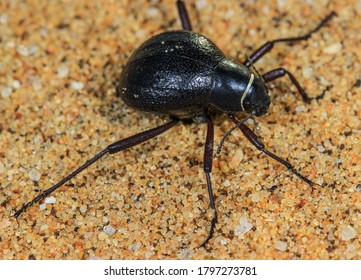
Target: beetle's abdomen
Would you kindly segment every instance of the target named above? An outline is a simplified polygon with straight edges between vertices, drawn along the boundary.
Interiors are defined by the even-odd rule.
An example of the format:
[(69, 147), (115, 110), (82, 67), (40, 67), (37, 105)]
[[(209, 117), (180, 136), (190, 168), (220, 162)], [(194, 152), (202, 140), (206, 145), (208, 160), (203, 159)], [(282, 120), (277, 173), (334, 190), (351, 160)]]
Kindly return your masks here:
[(181, 118), (188, 117), (192, 117), (202, 110), (204, 106), (208, 102), (210, 89), (212, 80), (212, 69), (188, 58), (169, 56), (171, 55), (164, 55), (145, 58), (128, 64), (123, 72), (118, 92), (126, 104), (139, 110), (173, 115)]
[(191, 118), (202, 114), (204, 110), (208, 105), (214, 70), (219, 61), (224, 57), (223, 53), (210, 41), (203, 36), (195, 33), (183, 31), (161, 33), (142, 44), (129, 60), (122, 73), (117, 91), (126, 104), (139, 110), (172, 115), (181, 118)]

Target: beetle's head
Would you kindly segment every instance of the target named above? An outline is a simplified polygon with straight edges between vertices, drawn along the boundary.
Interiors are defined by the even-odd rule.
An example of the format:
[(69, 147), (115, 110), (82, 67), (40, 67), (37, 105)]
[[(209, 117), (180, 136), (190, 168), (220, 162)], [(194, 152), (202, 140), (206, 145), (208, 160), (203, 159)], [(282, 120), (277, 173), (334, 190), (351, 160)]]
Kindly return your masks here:
[(241, 106), (243, 110), (247, 113), (257, 116), (261, 116), (267, 113), (268, 109), (270, 105), (270, 98), (268, 93), (268, 89), (262, 77), (257, 76), (252, 73), (246, 88), (241, 98)]

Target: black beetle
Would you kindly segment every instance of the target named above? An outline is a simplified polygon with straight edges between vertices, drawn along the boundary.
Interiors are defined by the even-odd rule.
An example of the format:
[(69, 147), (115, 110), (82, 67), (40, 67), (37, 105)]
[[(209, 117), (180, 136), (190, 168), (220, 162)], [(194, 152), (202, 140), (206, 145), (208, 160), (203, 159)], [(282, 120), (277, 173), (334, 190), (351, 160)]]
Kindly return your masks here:
[(121, 75), (117, 91), (126, 104), (139, 110), (165, 114), (182, 119), (192, 118), (197, 121), (205, 119), (207, 107), (212, 105), (224, 112), (245, 112), (256, 116), (260, 116), (266, 113), (270, 104), (270, 100), (267, 88), (262, 77), (255, 76), (246, 66), (228, 59), (216, 45), (203, 35), (189, 31), (172, 31), (156, 35), (141, 45), (128, 61)]
[[(312, 186), (314, 183), (296, 171), (290, 163), (267, 150), (255, 133), (243, 123), (251, 116), (260, 116), (267, 113), (270, 104), (270, 100), (266, 83), (287, 75), (298, 90), (306, 102), (323, 97), (324, 93), (311, 99), (305, 92), (292, 74), (283, 68), (274, 69), (262, 75), (255, 74), (249, 69), (255, 62), (272, 49), (275, 43), (284, 42), (293, 42), (307, 39), (335, 15), (334, 11), (326, 17), (312, 30), (303, 36), (277, 39), (264, 44), (247, 58), (243, 64), (228, 59), (214, 43), (203, 35), (193, 32), (185, 5), (182, 0), (177, 0), (177, 6), (183, 29), (179, 31), (164, 32), (151, 38), (140, 46), (131, 57), (125, 67), (118, 82), (117, 93), (124, 101), (128, 105), (138, 110), (169, 115), (172, 120), (165, 124), (116, 142), (109, 146), (65, 178), (30, 201), (13, 215), (17, 218), (29, 207), (50, 194), (106, 154), (112, 154), (134, 146), (158, 135), (173, 127), (183, 119), (192, 119), (197, 122), (207, 122), (207, 133), (204, 154), (204, 171), (206, 176), (210, 205), (214, 212), (210, 230), (208, 236), (201, 246), (205, 245), (213, 235), (217, 218), (217, 214), (212, 191), (210, 174), (212, 170), (214, 133), (212, 119), (208, 111), (210, 104), (227, 114), (236, 125), (233, 129), (238, 127), (255, 147), (285, 166), (300, 178)], [(238, 112), (248, 112), (248, 117), (240, 121), (232, 114)]]

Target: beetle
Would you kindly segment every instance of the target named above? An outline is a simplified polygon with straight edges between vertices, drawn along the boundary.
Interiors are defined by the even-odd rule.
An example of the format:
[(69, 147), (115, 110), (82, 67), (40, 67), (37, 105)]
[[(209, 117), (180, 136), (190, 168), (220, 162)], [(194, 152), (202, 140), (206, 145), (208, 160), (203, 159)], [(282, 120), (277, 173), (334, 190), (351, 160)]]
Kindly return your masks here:
[[(275, 44), (282, 42), (293, 42), (306, 40), (328, 22), (336, 14), (332, 12), (327, 16), (313, 29), (303, 36), (284, 38), (268, 41), (255, 51), (242, 63), (227, 58), (221, 50), (209, 39), (201, 34), (193, 32), (186, 7), (182, 0), (177, 0), (176, 4), (183, 29), (178, 31), (169, 31), (158, 34), (143, 43), (133, 54), (129, 59), (123, 70), (116, 87), (117, 95), (129, 106), (137, 110), (170, 116), (171, 120), (167, 123), (139, 133), (111, 144), (73, 172), (20, 208), (14, 215), (17, 219), (28, 207), (43, 199), (85, 169), (107, 154), (113, 154), (134, 146), (155, 137), (173, 127), (182, 121), (190, 119), (198, 123), (207, 123), (207, 131), (204, 152), (203, 170), (205, 174), (210, 206), (213, 211), (213, 215), (208, 236), (200, 246), (205, 246), (213, 236), (217, 218), (217, 214), (211, 181), (213, 155), (214, 133), (212, 117), (208, 110), (211, 105), (228, 116), (236, 124), (232, 129), (239, 128), (244, 135), (256, 148), (285, 166), (297, 176), (313, 187), (313, 182), (298, 172), (292, 164), (269, 151), (258, 137), (244, 122), (252, 116), (258, 117), (266, 114), (270, 105), (269, 91), (266, 84), (284, 76), (288, 76), (304, 100), (309, 103), (314, 99), (321, 99), (325, 92), (313, 98), (309, 97), (294, 76), (287, 70), (283, 68), (278, 68), (261, 75), (252, 71), (253, 64), (271, 50)], [(248, 116), (242, 120), (238, 120), (234, 114), (245, 112)]]

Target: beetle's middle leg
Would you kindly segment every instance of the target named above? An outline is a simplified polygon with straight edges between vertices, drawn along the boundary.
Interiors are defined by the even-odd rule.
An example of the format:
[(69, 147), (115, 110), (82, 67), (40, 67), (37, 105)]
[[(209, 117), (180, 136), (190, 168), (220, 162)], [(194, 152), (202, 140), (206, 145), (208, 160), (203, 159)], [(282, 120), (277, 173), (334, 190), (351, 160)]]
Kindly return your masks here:
[(336, 15), (336, 12), (332, 12), (327, 16), (313, 29), (306, 34), (302, 36), (285, 38), (276, 39), (276, 40), (269, 41), (264, 44), (259, 48), (251, 54), (251, 55), (243, 64), (248, 67), (249, 67), (258, 60), (274, 48), (274, 44), (281, 42), (286, 42), (290, 43), (292, 42), (306, 40), (312, 36), (310, 35), (316, 32), (326, 24), (332, 17)]
[(183, 1), (181, 0), (177, 0), (177, 6), (179, 15), (182, 25), (183, 29), (185, 30), (192, 31), (192, 27), (190, 22), (187, 10), (185, 5)]
[(210, 175), (212, 170), (213, 158), (213, 151), (214, 135), (214, 131), (213, 122), (210, 116), (207, 115), (207, 133), (205, 146), (204, 153), (204, 168), (203, 168), (206, 175), (207, 186), (209, 195), (210, 205), (213, 211), (213, 218), (211, 224), (211, 228), (208, 236), (204, 242), (202, 243), (201, 247), (204, 247), (211, 238), (213, 237), (215, 225), (217, 221), (217, 214), (214, 199), (211, 183), (211, 180)]

